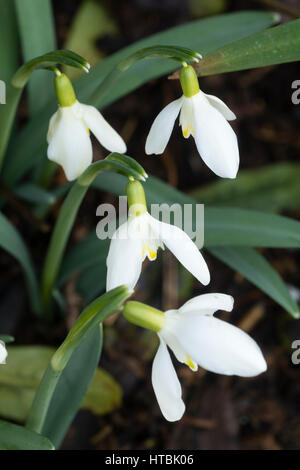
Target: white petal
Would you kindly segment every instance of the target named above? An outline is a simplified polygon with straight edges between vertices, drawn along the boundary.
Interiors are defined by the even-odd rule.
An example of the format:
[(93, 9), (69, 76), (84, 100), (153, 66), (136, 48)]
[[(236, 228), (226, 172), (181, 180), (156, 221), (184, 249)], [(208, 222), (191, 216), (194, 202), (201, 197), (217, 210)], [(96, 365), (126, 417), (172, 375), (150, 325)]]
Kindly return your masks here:
[(101, 144), (104, 147), (111, 152), (126, 153), (126, 145), (121, 137), (104, 118), (101, 114), (95, 107), (87, 105), (80, 104), (83, 118), (87, 126), (95, 136)]
[(7, 350), (6, 350), (4, 342), (0, 340), (0, 364), (5, 364), (6, 362), (7, 354)]
[(226, 375), (236, 375), (244, 377), (249, 377), (257, 375), (266, 370), (266, 364), (261, 351), (256, 342), (247, 334), (240, 329), (226, 322), (212, 316), (198, 315), (200, 316), (193, 315), (189, 316), (185, 315), (178, 320), (177, 325), (177, 336), (184, 349), (200, 366), (210, 371)]
[(178, 115), (183, 102), (183, 97), (182, 97), (168, 104), (158, 115), (155, 119), (152, 125), (146, 141), (145, 150), (146, 154), (162, 154), (166, 147), (170, 138), (174, 125), (176, 119)]
[(127, 285), (130, 289), (134, 288), (139, 278), (141, 271), (143, 258), (142, 251), (142, 241), (129, 236), (128, 222), (126, 222), (120, 226), (114, 235), (111, 241), (109, 251), (107, 258), (107, 282), (106, 287), (107, 291), (121, 285)]
[(217, 97), (213, 95), (205, 94), (204, 92), (205, 97), (208, 99), (209, 103), (223, 115), (225, 119), (229, 121), (237, 119), (236, 118), (236, 116), (224, 102)]
[(217, 293), (210, 293), (208, 294), (204, 294), (193, 298), (186, 302), (183, 306), (179, 308), (178, 312), (181, 314), (188, 314), (193, 313), (211, 315), (218, 310), (232, 311), (234, 300), (231, 296), (225, 294)]
[(70, 108), (59, 108), (60, 116), (57, 120), (57, 124), (54, 132), (48, 147), (48, 158), (62, 166), (65, 172), (67, 179), (71, 181), (79, 177), (92, 162), (92, 146), (88, 132), (83, 122), (74, 115)]
[(160, 408), (163, 415), (167, 420), (172, 422), (180, 420), (185, 410), (185, 406), (182, 397), (181, 386), (179, 381), (168, 351), (166, 345), (160, 337), (160, 345), (153, 362), (152, 373), (152, 382), (155, 394)]
[(152, 229), (157, 231), (159, 237), (185, 268), (204, 285), (207, 285), (210, 281), (210, 274), (206, 263), (202, 255), (195, 244), (185, 232), (176, 226), (161, 222), (152, 217), (151, 218)]
[(53, 135), (57, 125), (57, 122), (59, 118), (59, 113), (58, 111), (54, 113), (50, 119), (49, 124), (47, 135), (47, 142), (50, 143), (50, 141)]
[(221, 177), (228, 178), (235, 178), (239, 167), (239, 150), (236, 136), (233, 130), (221, 113), (214, 108), (203, 95), (198, 94), (193, 97), (194, 103), (194, 137), (197, 148), (202, 158), (208, 167), (216, 174)]

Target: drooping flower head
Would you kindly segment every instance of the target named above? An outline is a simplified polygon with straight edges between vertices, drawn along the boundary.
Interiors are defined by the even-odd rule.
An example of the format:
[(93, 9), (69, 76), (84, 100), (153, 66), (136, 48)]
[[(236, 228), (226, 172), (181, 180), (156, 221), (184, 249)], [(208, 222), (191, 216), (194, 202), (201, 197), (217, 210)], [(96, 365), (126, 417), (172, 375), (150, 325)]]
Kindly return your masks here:
[(55, 76), (55, 88), (59, 103), (58, 111), (51, 117), (47, 137), (48, 145), (48, 158), (62, 166), (68, 180), (73, 180), (79, 177), (92, 162), (92, 146), (90, 136), (90, 131), (94, 134), (98, 141), (109, 151), (122, 153), (126, 153), (126, 146), (123, 140), (116, 131), (112, 128), (95, 107), (83, 104), (77, 101), (71, 82), (65, 74), (60, 74)]
[(147, 138), (145, 150), (147, 154), (162, 154), (167, 146), (169, 140), (178, 114), (180, 113), (179, 123), (181, 127), (184, 138), (188, 138), (191, 134), (194, 137), (197, 148), (200, 155), (208, 167), (216, 174), (221, 177), (228, 178), (235, 178), (239, 167), (239, 153), (237, 139), (232, 127), (227, 122), (236, 118), (235, 114), (218, 98), (212, 95), (207, 95), (200, 90), (197, 76), (193, 67), (189, 66), (183, 66), (180, 72), (180, 79), (183, 91), (182, 97), (168, 104), (158, 115), (154, 121)]
[(127, 188), (127, 192), (129, 211), (129, 215), (128, 220), (117, 229), (112, 238), (107, 259), (107, 290), (110, 290), (120, 285), (127, 285), (133, 290), (139, 278), (142, 268), (142, 264), (146, 257), (151, 261), (156, 259), (158, 249), (167, 246), (186, 269), (192, 273), (197, 279), (205, 285), (209, 283), (210, 279), (210, 275), (205, 261), (197, 247), (187, 234), (177, 226), (161, 222), (150, 215), (147, 210), (145, 195), (143, 187), (138, 181), (129, 181)]
[(267, 366), (259, 346), (250, 336), (240, 329), (213, 316), (217, 310), (231, 311), (233, 307), (233, 298), (228, 295), (215, 293), (201, 295), (189, 300), (179, 309), (162, 312), (139, 302), (131, 301), (126, 303), (122, 314), (132, 323), (154, 331), (158, 334), (160, 344), (153, 362), (152, 373), (152, 383), (157, 400), (163, 415), (169, 421), (177, 421), (181, 418), (185, 410), (181, 387), (168, 350), (168, 346), (178, 361), (187, 365), (192, 370), (196, 372), (199, 366), (209, 371), (220, 374), (247, 377), (255, 376), (265, 371)]
[(6, 346), (5, 348), (5, 344), (4, 342), (0, 340), (0, 364), (4, 364), (6, 363), (7, 353)]

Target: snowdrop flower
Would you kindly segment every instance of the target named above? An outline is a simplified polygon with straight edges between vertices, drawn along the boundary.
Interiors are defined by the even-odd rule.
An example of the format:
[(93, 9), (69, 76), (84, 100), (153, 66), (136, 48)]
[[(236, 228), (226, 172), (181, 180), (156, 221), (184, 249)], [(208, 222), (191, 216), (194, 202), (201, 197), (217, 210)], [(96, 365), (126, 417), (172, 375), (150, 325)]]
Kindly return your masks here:
[(185, 410), (180, 384), (168, 351), (168, 347), (171, 349), (178, 361), (187, 365), (191, 370), (196, 371), (199, 366), (209, 371), (220, 374), (247, 377), (255, 376), (265, 371), (267, 366), (259, 346), (250, 336), (240, 329), (226, 322), (214, 317), (214, 312), (219, 310), (231, 311), (233, 307), (233, 297), (224, 294), (215, 293), (198, 296), (190, 300), (177, 310), (170, 310), (164, 313), (158, 310), (138, 302), (131, 301), (126, 303), (123, 313), (128, 320), (135, 324), (154, 331), (159, 335), (160, 344), (153, 363), (152, 374), (152, 383), (157, 400), (163, 415), (169, 421), (177, 421), (181, 418)]
[(68, 180), (73, 180), (79, 177), (92, 162), (92, 146), (90, 136), (90, 131), (94, 134), (98, 141), (108, 150), (112, 152), (126, 153), (126, 146), (123, 140), (116, 131), (112, 128), (95, 107), (83, 104), (77, 101), (71, 82), (66, 75), (60, 74), (55, 76), (55, 86), (59, 104), (58, 111), (51, 117), (47, 136), (48, 148), (48, 158), (62, 166)]
[(0, 364), (4, 364), (6, 363), (7, 351), (5, 347), (5, 343), (4, 342), (0, 340)]
[(185, 268), (189, 271), (201, 282), (205, 285), (209, 284), (210, 278), (209, 271), (205, 261), (197, 247), (186, 233), (176, 226), (161, 222), (150, 215), (147, 211), (145, 195), (143, 187), (138, 181), (129, 181), (127, 188), (127, 192), (129, 211), (129, 219), (117, 229), (112, 238), (107, 259), (107, 290), (110, 290), (120, 285), (126, 285), (133, 290), (139, 278), (142, 268), (142, 264), (146, 257), (151, 261), (156, 260), (158, 247), (164, 249), (164, 244), (168, 247)]
[(199, 153), (206, 164), (214, 173), (221, 177), (228, 178), (235, 178), (239, 167), (239, 153), (237, 139), (233, 130), (227, 121), (233, 120), (237, 117), (220, 99), (212, 95), (207, 95), (200, 90), (197, 76), (192, 66), (184, 66), (180, 72), (180, 79), (183, 91), (183, 96), (167, 105), (158, 115), (153, 123), (146, 141), (146, 154), (162, 154), (166, 148), (172, 132), (176, 118), (180, 111), (180, 116), (179, 123), (182, 129), (183, 136), (187, 138), (191, 135), (193, 136)]

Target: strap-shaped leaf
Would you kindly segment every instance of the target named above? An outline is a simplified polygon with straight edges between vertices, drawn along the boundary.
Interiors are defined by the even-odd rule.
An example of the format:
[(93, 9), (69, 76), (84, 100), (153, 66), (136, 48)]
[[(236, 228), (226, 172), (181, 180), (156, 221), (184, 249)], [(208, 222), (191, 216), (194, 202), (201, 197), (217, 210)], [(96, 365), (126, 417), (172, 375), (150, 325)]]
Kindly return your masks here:
[[(26, 62), (51, 50), (55, 50), (56, 46), (55, 31), (51, 4), (51, 0), (44, 0), (40, 3), (35, 0), (15, 0), (20, 35), (23, 54), (23, 61)], [(53, 77), (48, 73), (33, 74), (30, 80), (28, 89), (29, 107), (31, 115), (43, 108), (49, 99), (54, 97), (52, 84)]]
[(287, 287), (279, 275), (265, 259), (265, 258), (254, 249), (249, 247), (211, 247), (209, 251), (226, 264), (246, 277), (251, 282), (272, 298), (295, 318), (299, 318), (299, 307), (292, 297)]
[(199, 65), (195, 65), (198, 75), (208, 75), (262, 67), (296, 61), (300, 61), (300, 18), (299, 19), (259, 32), (241, 40), (217, 50), (205, 56)]
[(4, 421), (0, 420), (0, 449), (3, 450), (54, 450), (53, 444), (49, 440), (49, 439), (41, 435), (31, 431), (21, 426), (17, 425)]
[(19, 261), (24, 271), (25, 276), (32, 308), (35, 313), (39, 313), (40, 309), (39, 304), (39, 299), (38, 286), (36, 277), (29, 252), (21, 237), (16, 229), (2, 213), (0, 213), (0, 246)]

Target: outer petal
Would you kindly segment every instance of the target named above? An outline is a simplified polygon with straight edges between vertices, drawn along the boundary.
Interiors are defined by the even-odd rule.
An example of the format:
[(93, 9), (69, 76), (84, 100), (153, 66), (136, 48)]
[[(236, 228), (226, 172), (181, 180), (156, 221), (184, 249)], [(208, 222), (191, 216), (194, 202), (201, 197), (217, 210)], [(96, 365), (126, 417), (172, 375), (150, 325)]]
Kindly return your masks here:
[(3, 343), (0, 339), (0, 364), (5, 364), (7, 355), (7, 350), (6, 350), (4, 342)]
[(159, 237), (185, 268), (192, 274), (202, 283), (206, 286), (210, 281), (210, 274), (206, 263), (202, 255), (195, 244), (185, 232), (176, 226), (161, 222), (152, 217), (151, 218), (152, 229), (155, 230)]
[(73, 180), (79, 177), (92, 162), (92, 146), (88, 132), (83, 122), (74, 116), (71, 109), (63, 108), (58, 111), (61, 113), (60, 118), (57, 118), (57, 124), (54, 132), (48, 147), (48, 158), (62, 166), (68, 180)]
[(57, 122), (59, 118), (59, 113), (58, 111), (54, 113), (50, 119), (49, 124), (47, 135), (47, 142), (50, 143), (50, 141), (53, 135), (56, 128)]
[(134, 288), (139, 278), (141, 271), (143, 258), (142, 251), (142, 243), (140, 240), (128, 237), (128, 222), (124, 222), (115, 233), (111, 241), (109, 251), (107, 258), (107, 283), (106, 287), (107, 291), (121, 285), (127, 285), (130, 289)]
[(155, 119), (152, 125), (146, 141), (145, 150), (146, 154), (162, 154), (166, 147), (170, 138), (174, 125), (176, 119), (178, 115), (182, 105), (183, 101), (183, 97), (182, 97), (168, 104), (158, 115)]
[(197, 148), (202, 158), (209, 168), (219, 176), (227, 178), (235, 178), (239, 167), (239, 153), (237, 139), (233, 130), (221, 113), (211, 106), (203, 94), (198, 94), (193, 97), (194, 101), (194, 137)]
[(205, 97), (208, 99), (209, 103), (223, 115), (225, 119), (229, 121), (237, 119), (236, 118), (236, 116), (224, 102), (217, 97), (213, 95), (205, 94), (204, 92)]
[(231, 311), (233, 307), (234, 301), (233, 297), (225, 294), (217, 293), (210, 293), (197, 296), (193, 298), (186, 302), (183, 306), (179, 308), (178, 312), (181, 314), (189, 314), (193, 313), (197, 314), (212, 315), (215, 311), (220, 310)]
[(81, 108), (82, 116), (87, 126), (95, 136), (102, 145), (109, 151), (113, 152), (126, 153), (126, 145), (121, 137), (110, 125), (96, 108), (88, 105), (80, 104)]
[(153, 362), (152, 373), (152, 382), (155, 394), (160, 408), (163, 415), (167, 420), (172, 422), (180, 420), (185, 410), (185, 406), (182, 397), (181, 386), (179, 381), (168, 351), (165, 343), (160, 337), (160, 345)]
[(226, 375), (236, 375), (246, 377), (258, 375), (266, 370), (266, 364), (261, 351), (256, 342), (248, 335), (240, 329), (226, 322), (211, 316), (201, 315), (197, 316), (193, 315), (189, 316), (185, 315), (177, 323), (177, 336), (185, 351), (202, 367), (210, 371)]

